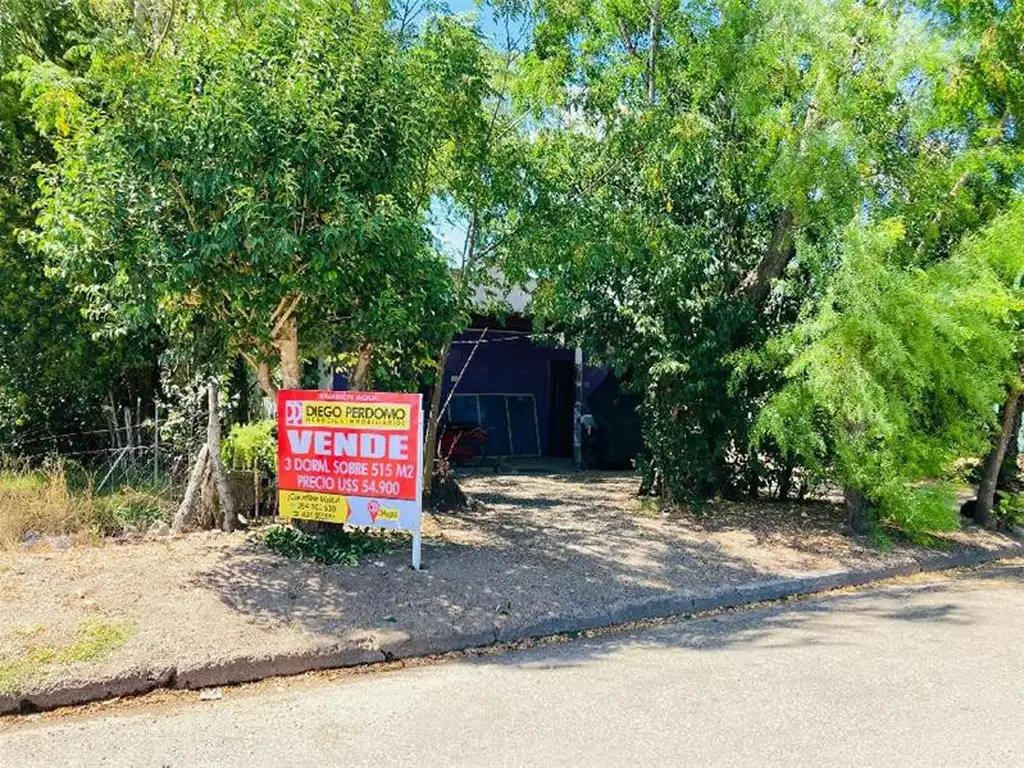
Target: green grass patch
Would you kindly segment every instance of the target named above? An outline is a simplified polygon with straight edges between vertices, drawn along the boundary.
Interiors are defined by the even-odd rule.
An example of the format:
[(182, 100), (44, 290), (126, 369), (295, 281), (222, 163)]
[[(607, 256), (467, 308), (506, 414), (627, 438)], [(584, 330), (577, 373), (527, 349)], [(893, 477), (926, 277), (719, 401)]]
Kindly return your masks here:
[(265, 546), (276, 554), (293, 559), (308, 560), (322, 564), (352, 566), (357, 566), (364, 556), (388, 553), (403, 545), (409, 538), (408, 533), (340, 527), (321, 533), (306, 533), (287, 525), (272, 525), (260, 532), (259, 537)]
[(0, 472), (0, 492), (21, 492), (37, 490), (43, 487), (46, 482), (45, 476), (40, 473), (34, 472), (8, 472)]
[(57, 650), (55, 659), (61, 663), (87, 662), (101, 659), (124, 644), (136, 631), (135, 623), (127, 620), (108, 622), (94, 620), (81, 623), (77, 638), (72, 644)]
[[(38, 644), (30, 645), (17, 652), (0, 655), (0, 692), (12, 695), (19, 695), (25, 684), (37, 678), (54, 665), (100, 660), (119, 648), (136, 632), (135, 622), (122, 619), (113, 621), (88, 620), (81, 623), (72, 642), (61, 646)], [(36, 636), (44, 632), (41, 626), (17, 628), (12, 635), (20, 639)]]
[(118, 535), (127, 531), (145, 532), (155, 523), (162, 522), (169, 523), (173, 517), (174, 505), (157, 491), (144, 488), (123, 487), (112, 493), (95, 497), (92, 506), (91, 528), (97, 535), (104, 536)]

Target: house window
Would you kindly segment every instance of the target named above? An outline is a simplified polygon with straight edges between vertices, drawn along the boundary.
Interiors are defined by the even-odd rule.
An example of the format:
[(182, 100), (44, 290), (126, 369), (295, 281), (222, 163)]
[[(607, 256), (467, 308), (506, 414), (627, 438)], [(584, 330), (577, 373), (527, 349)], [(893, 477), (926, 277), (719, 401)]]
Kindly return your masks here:
[(488, 431), (487, 452), (489, 456), (540, 456), (540, 442), (535, 397), (531, 394), (485, 394), (457, 394), (452, 397), (448, 410), (448, 419), (452, 422), (468, 422), (478, 424)]

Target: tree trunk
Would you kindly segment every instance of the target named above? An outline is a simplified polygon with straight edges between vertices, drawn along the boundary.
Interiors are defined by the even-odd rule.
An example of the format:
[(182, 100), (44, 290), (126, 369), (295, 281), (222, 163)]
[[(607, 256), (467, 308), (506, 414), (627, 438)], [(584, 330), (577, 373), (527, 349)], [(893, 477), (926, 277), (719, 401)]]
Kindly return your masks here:
[(436, 456), (442, 392), (444, 383), (444, 376), (451, 348), (451, 338), (444, 343), (437, 361), (435, 379), (430, 402), (424, 448), (424, 465), (423, 494), (425, 498), (431, 492), (434, 463)]
[(175, 515), (171, 528), (173, 533), (177, 534), (182, 532), (192, 519), (199, 500), (199, 493), (207, 467), (209, 451), (209, 444), (204, 444), (200, 449), (193, 467), (184, 497)]
[(272, 401), (276, 403), (278, 388), (273, 384), (270, 367), (270, 364), (265, 360), (258, 363), (256, 367), (256, 374), (258, 383), (261, 389)]
[(136, 32), (140, 38), (145, 38), (146, 34), (146, 23), (149, 17), (149, 9), (145, 0), (134, 0), (133, 5), (133, 20)]
[(656, 73), (657, 61), (660, 39), (660, 0), (652, 0), (649, 30), (649, 46), (647, 68), (647, 98), (649, 103), (654, 104), (656, 96)]
[(280, 354), (282, 381), (282, 389), (300, 389), (302, 373), (298, 342), (298, 320), (293, 312), (282, 324), (280, 332), (275, 341)]
[[(759, 306), (767, 297), (770, 291), (772, 281), (780, 277), (795, 253), (792, 237), (795, 226), (795, 217), (792, 210), (787, 207), (780, 214), (773, 229), (772, 239), (767, 252), (755, 268), (746, 275), (740, 285), (740, 292), (750, 300), (755, 306)], [(800, 157), (806, 154), (811, 131), (817, 122), (819, 111), (819, 103), (818, 92), (825, 86), (826, 77), (823, 69), (818, 78), (815, 92), (809, 104), (804, 120), (798, 148)]]
[(787, 454), (785, 461), (785, 465), (779, 475), (778, 499), (785, 500), (789, 498), (792, 488), (792, 484), (794, 469), (794, 462), (791, 457)]
[(740, 292), (754, 304), (759, 305), (767, 298), (773, 280), (781, 276), (789, 262), (792, 255), (792, 235), (795, 222), (795, 218), (791, 210), (785, 209), (780, 215), (774, 227), (772, 239), (767, 252), (754, 269), (745, 276), (740, 285)]
[(360, 345), (358, 361), (351, 380), (352, 389), (360, 391), (366, 391), (372, 388), (372, 358), (374, 349), (374, 345), (371, 341)]
[(1013, 430), (1017, 407), (1021, 394), (1019, 390), (1015, 388), (1009, 395), (1001, 411), (1000, 423), (1002, 428), (992, 449), (984, 461), (982, 474), (978, 489), (977, 500), (974, 510), (974, 517), (978, 524), (987, 527), (992, 526), (992, 513), (997, 482), (1002, 464)]
[(1019, 455), (1019, 437), (1021, 429), (1022, 415), (1024, 408), (1024, 395), (1018, 401), (1010, 437), (1001, 466), (996, 487), (998, 491), (1004, 491), (1016, 493), (1020, 490), (1020, 474), (1018, 465)]
[(209, 412), (207, 438), (208, 454), (212, 476), (216, 486), (221, 514), (221, 526), (224, 531), (233, 531), (237, 525), (237, 511), (230, 485), (220, 455), (221, 433), (219, 401), (219, 387), (215, 379), (208, 384), (208, 406)]
[(854, 532), (858, 534), (865, 534), (870, 533), (872, 526), (869, 503), (867, 497), (860, 491), (847, 487), (844, 491), (844, 499), (849, 523)]

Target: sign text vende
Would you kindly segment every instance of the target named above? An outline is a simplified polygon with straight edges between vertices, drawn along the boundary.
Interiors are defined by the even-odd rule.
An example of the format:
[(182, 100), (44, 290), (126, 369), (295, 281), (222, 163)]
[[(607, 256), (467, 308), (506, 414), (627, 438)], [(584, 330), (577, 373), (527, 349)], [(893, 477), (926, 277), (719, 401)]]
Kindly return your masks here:
[(278, 398), (278, 474), (281, 516), (366, 526), (407, 529), (414, 531), (414, 562), (418, 565), (422, 470), (422, 411), (420, 395), (385, 393), (282, 390)]

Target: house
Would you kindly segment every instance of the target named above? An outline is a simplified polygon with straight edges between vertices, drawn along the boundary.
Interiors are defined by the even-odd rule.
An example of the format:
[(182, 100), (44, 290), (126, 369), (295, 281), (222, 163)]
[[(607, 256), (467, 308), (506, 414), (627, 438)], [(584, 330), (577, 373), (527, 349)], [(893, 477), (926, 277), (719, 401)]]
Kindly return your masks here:
[[(487, 457), (535, 457), (572, 458), (579, 464), (624, 468), (643, 449), (635, 396), (622, 392), (618, 380), (609, 367), (588, 365), (581, 350), (554, 347), (536, 340), (528, 311), (529, 291), (514, 287), (501, 297), (479, 289), (473, 299), (481, 314), (474, 315), (470, 328), (454, 338), (443, 378), (441, 425), (451, 422), (479, 424), (487, 431)], [(343, 375), (334, 374), (334, 389), (348, 388)]]
[(500, 326), (484, 318), (477, 318), (472, 327), (454, 339), (445, 373), (442, 403), (446, 405), (443, 421), (472, 422), (481, 425), (488, 433), (487, 455), (492, 456), (538, 456), (573, 457), (578, 387), (582, 387), (582, 399), (607, 374), (604, 369), (583, 366), (577, 382), (576, 350), (543, 346), (533, 339), (529, 319), (510, 318)]
[[(534, 339), (530, 317), (516, 313), (500, 320), (482, 316), (475, 317), (471, 328), (454, 339), (445, 373), (441, 404), (447, 404), (441, 421), (479, 423), (488, 433), (487, 455), (494, 457), (575, 457), (578, 464), (586, 451), (590, 464), (624, 466), (640, 451), (641, 443), (636, 398), (622, 392), (612, 371), (608, 367), (587, 365), (581, 350), (552, 347)], [(596, 443), (588, 447), (584, 427), (584, 416), (596, 429)]]

